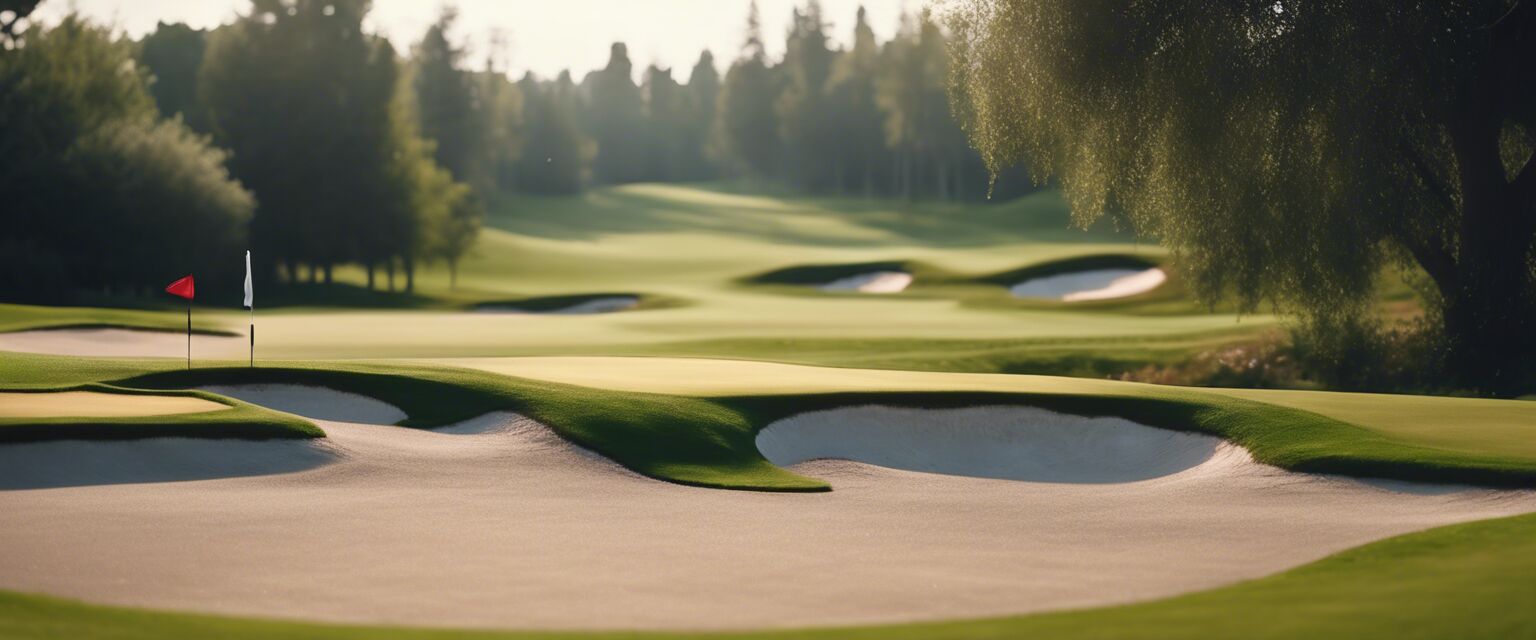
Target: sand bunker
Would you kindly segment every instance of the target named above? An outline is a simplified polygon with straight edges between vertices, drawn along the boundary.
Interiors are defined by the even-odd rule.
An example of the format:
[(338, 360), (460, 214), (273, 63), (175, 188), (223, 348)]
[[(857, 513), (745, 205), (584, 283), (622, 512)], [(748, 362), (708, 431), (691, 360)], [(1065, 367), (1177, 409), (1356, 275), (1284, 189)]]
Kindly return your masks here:
[(0, 392), (0, 418), (73, 417), (130, 417), (195, 413), (230, 409), (228, 405), (193, 397), (126, 394), (80, 391), (27, 393)]
[[(0, 351), (82, 356), (115, 357), (186, 357), (187, 338), (184, 333), (125, 329), (50, 329), (0, 333)], [(194, 334), (192, 348), (193, 359), (244, 357), (248, 344), (246, 336), (225, 336)]]
[(1159, 429), (1112, 417), (1084, 417), (1025, 407), (991, 407), (945, 410), (905, 409), (871, 406), (804, 413), (769, 425), (758, 434), (755, 444), (766, 459), (782, 467), (817, 459), (844, 459), (898, 469), (966, 476), (1045, 482), (1091, 483), (1129, 482), (1160, 477), (1190, 469), (1210, 459), (1224, 441), (1214, 437)]
[(840, 278), (819, 286), (822, 291), (871, 293), (880, 294), (898, 293), (905, 290), (913, 281), (913, 276), (909, 273), (897, 271), (877, 271)]
[(479, 312), (492, 313), (571, 315), (607, 313), (634, 309), (641, 303), (638, 296), (604, 296), (583, 300), (569, 305), (546, 309), (521, 308), (515, 305), (503, 305), (499, 304), (483, 305), (475, 309)]
[(1070, 302), (1111, 299), (1131, 296), (1151, 291), (1166, 281), (1168, 275), (1160, 268), (1141, 269), (1099, 269), (1073, 272), (1033, 278), (1011, 287), (1013, 297), (1048, 299)]
[(336, 455), (323, 444), (310, 441), (284, 440), (253, 441), (184, 438), (157, 438), (128, 441), (59, 441), (0, 445), (0, 491), (9, 490), (142, 483), (156, 483), (289, 473), (315, 468), (333, 461)]
[[(1028, 428), (1040, 412), (1006, 408), (954, 410), (947, 418), (910, 410), (862, 408), (810, 414), (781, 422), (824, 441), (840, 421), (865, 431), (889, 417), (921, 448), (923, 425), (949, 425), (977, 437), (1007, 428), (1031, 429), (1063, 456), (1071, 453), (1059, 430), (1104, 430), (1082, 439), (1100, 456), (1142, 465), (1142, 481), (1109, 483), (1096, 471), (1087, 482), (1033, 482), (911, 472), (853, 462), (821, 460), (794, 465), (797, 471), (829, 479), (836, 491), (824, 494), (777, 494), (692, 488), (645, 479), (568, 444), (531, 420), (509, 413), (493, 414), (437, 431), (326, 421), (328, 462), (298, 472), (196, 481), (0, 491), (0, 587), (120, 605), (331, 621), (469, 627), (572, 629), (712, 629), (872, 623), (1001, 615), (1119, 603), (1162, 597), (1262, 576), (1382, 537), (1443, 524), (1536, 510), (1536, 494), (1449, 487), (1430, 492), (1284, 471), (1253, 463), (1242, 449), (1223, 443), (1197, 464), (1205, 445), (1158, 444), (1134, 428), (1122, 448), (1105, 424), (1063, 421)], [(236, 396), (316, 413), (289, 395), (294, 388), (225, 389)], [(1, 447), (0, 479), (14, 477), (16, 464), (38, 450)], [(59, 457), (42, 464), (60, 473), (87, 474), (96, 462)], [(1160, 452), (1180, 459), (1160, 469), (1145, 459)], [(202, 453), (209, 465), (225, 459), (232, 448)], [(335, 396), (336, 405), (363, 407), (355, 399)]]
[(203, 391), (238, 399), (268, 408), (318, 420), (391, 425), (407, 418), (407, 414), (391, 404), (366, 396), (313, 386), (286, 384), (244, 384), (240, 385), (220, 385), (201, 387)]

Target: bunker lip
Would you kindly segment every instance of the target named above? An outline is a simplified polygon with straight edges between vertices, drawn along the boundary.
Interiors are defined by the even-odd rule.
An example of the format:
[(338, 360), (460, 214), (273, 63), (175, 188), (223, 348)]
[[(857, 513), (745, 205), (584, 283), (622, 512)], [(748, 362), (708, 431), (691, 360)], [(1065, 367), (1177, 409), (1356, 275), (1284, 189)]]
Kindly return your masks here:
[(408, 418), (406, 413), (393, 405), (367, 396), (318, 386), (294, 384), (251, 383), (247, 384), (212, 385), (200, 387), (199, 390), (238, 399), (259, 406), (316, 420), (369, 424), (392, 425)]
[(953, 409), (919, 409), (866, 405), (802, 413), (774, 422), (757, 433), (756, 446), (768, 461), (783, 467), (821, 459), (840, 459), (897, 469), (959, 476), (1052, 483), (1106, 484), (1143, 481), (1178, 474), (1204, 465), (1224, 449), (1237, 449), (1241, 458), (1248, 459), (1245, 451), (1216, 437), (1154, 428), (1117, 417), (1087, 417), (1022, 406), (988, 406)]
[(978, 278), (977, 282), (1007, 287), (1015, 298), (1078, 302), (1116, 299), (1139, 295), (1154, 290), (1167, 280), (1167, 273), (1158, 260), (1138, 255), (1122, 254), (1095, 254), (1045, 262)]
[(482, 303), (475, 306), (474, 311), (484, 313), (573, 315), (607, 313), (637, 309), (642, 301), (642, 295), (627, 293), (604, 293), (538, 297), (499, 302)]
[(749, 284), (809, 286), (828, 292), (842, 292), (884, 294), (901, 292), (912, 284), (917, 265), (907, 261), (885, 261), (861, 263), (800, 265), (782, 268), (755, 275), (741, 280)]

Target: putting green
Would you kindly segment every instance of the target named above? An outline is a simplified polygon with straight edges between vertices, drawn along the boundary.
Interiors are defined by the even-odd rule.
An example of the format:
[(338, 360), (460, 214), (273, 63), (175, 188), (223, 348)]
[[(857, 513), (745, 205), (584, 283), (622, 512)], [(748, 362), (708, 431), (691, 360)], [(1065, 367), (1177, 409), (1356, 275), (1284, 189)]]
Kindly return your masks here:
[(230, 406), (195, 397), (105, 393), (86, 391), (64, 391), (30, 393), (0, 392), (0, 418), (83, 417), (133, 417), (184, 414), (228, 410)]

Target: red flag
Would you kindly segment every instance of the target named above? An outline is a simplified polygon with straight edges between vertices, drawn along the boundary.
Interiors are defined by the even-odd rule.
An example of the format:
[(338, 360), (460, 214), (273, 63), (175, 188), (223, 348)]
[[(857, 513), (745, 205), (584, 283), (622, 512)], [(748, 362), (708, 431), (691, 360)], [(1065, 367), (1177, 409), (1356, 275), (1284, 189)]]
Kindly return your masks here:
[(194, 280), (192, 275), (189, 275), (177, 280), (166, 287), (165, 292), (190, 300), (194, 299)]

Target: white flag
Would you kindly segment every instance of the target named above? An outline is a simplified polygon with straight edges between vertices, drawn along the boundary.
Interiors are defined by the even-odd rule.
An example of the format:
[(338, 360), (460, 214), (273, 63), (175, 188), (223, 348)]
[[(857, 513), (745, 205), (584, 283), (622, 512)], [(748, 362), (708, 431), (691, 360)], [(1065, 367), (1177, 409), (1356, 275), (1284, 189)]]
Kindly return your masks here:
[(244, 302), (243, 306), (248, 309), (253, 308), (253, 289), (250, 256), (250, 251), (248, 250), (245, 255), (246, 271), (244, 286)]

